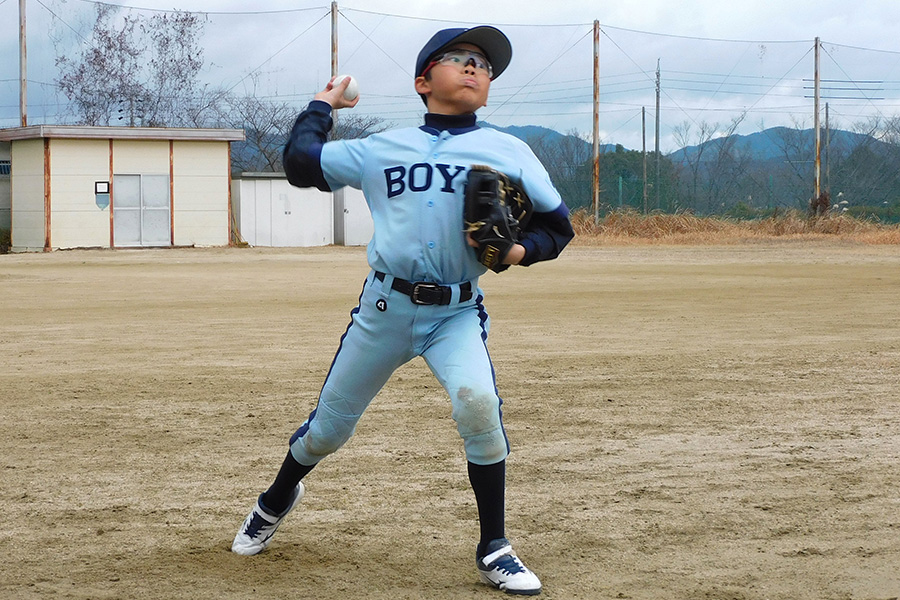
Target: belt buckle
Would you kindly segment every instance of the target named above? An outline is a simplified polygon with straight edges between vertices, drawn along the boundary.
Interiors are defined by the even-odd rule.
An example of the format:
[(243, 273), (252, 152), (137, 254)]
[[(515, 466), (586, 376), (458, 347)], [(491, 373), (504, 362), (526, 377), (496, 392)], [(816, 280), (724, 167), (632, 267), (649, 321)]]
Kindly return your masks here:
[(419, 293), (421, 289), (440, 292), (441, 286), (437, 284), (426, 282), (418, 282), (413, 284), (413, 289), (410, 297), (413, 303), (417, 305), (432, 305), (436, 303), (422, 300), (419, 297)]

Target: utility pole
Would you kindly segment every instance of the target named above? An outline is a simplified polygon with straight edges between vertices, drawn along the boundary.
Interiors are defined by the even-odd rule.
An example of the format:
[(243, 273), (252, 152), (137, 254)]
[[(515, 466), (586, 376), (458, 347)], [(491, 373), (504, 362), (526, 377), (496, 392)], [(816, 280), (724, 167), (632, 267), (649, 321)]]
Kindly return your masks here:
[(642, 106), (642, 153), (643, 173), (642, 177), (643, 183), (643, 188), (642, 192), (643, 198), (643, 213), (648, 215), (648, 199), (647, 176), (647, 164), (646, 141), (646, 108)]
[(817, 201), (820, 195), (821, 179), (821, 142), (820, 117), (820, 39), (816, 36), (814, 58), (815, 62), (814, 81), (814, 117), (815, 139), (815, 172), (814, 199)]
[(19, 0), (19, 23), (20, 85), (20, 111), (21, 127), (27, 127), (27, 75), (26, 40), (26, 0)]
[(826, 136), (825, 143), (825, 163), (826, 167), (825, 182), (825, 191), (830, 195), (830, 135), (829, 112), (829, 103), (825, 102), (825, 132)]
[[(338, 5), (336, 1), (331, 2), (331, 77), (333, 78), (338, 75)], [(333, 118), (336, 123), (337, 120), (337, 111), (333, 111)]]
[(595, 20), (593, 27), (593, 143), (592, 174), (592, 200), (595, 224), (599, 223), (599, 38), (599, 20)]
[[(344, 190), (340, 189), (332, 192), (333, 201), (334, 243), (338, 245), (346, 245), (346, 217)], [(338, 74), (338, 5), (336, 1), (331, 2), (331, 24), (332, 28), (331, 35), (331, 77), (335, 78)], [(339, 110), (332, 111), (333, 127), (332, 132), (337, 124)]]
[(660, 116), (660, 95), (661, 91), (660, 76), (660, 60), (658, 58), (656, 74), (656, 103), (655, 126), (655, 173), (654, 188), (657, 211), (661, 208), (660, 195)]

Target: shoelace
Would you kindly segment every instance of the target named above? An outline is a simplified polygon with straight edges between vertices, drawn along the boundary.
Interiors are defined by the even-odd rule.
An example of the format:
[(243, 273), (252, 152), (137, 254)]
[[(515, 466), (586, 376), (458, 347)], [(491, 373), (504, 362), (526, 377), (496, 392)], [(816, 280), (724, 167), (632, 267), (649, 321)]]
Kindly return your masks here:
[(494, 561), (490, 566), (495, 569), (498, 569), (510, 575), (517, 573), (525, 572), (524, 565), (519, 561), (517, 557), (510, 555), (506, 555)]
[(260, 514), (254, 511), (253, 517), (252, 518), (246, 529), (246, 535), (251, 538), (254, 538), (258, 536), (268, 527), (272, 527), (273, 524), (264, 519)]

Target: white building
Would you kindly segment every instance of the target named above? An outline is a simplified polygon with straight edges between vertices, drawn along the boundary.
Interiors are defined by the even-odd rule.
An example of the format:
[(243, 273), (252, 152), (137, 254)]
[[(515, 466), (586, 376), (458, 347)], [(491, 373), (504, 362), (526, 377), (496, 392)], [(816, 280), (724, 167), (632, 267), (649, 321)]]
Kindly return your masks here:
[(374, 231), (374, 225), (362, 191), (347, 187), (335, 192), (321, 192), (314, 188), (297, 188), (289, 184), (284, 173), (257, 173), (245, 172), (234, 178), (232, 195), (236, 222), (242, 240), (252, 246), (298, 247), (336, 244), (350, 246), (367, 245)]
[(0, 130), (0, 164), (9, 156), (9, 181), (0, 180), (0, 229), (8, 219), (13, 251), (44, 251), (61, 248), (114, 247), (220, 246), (230, 244), (233, 218), (231, 210), (230, 142), (244, 140), (243, 130), (59, 126), (41, 125)]

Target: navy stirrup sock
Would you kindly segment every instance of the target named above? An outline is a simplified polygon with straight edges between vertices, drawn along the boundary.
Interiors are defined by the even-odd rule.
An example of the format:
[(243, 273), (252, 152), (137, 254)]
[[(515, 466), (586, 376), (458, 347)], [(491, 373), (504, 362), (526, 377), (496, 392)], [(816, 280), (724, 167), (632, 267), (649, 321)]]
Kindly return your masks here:
[(287, 509), (293, 499), (295, 489), (299, 481), (311, 471), (315, 465), (309, 466), (302, 465), (296, 461), (289, 450), (273, 483), (263, 495), (261, 501), (265, 508), (277, 515)]
[(468, 462), (468, 474), (476, 499), (480, 524), (480, 540), (477, 553), (479, 557), (483, 555), (488, 543), (492, 540), (505, 537), (505, 460), (491, 465), (478, 465)]

